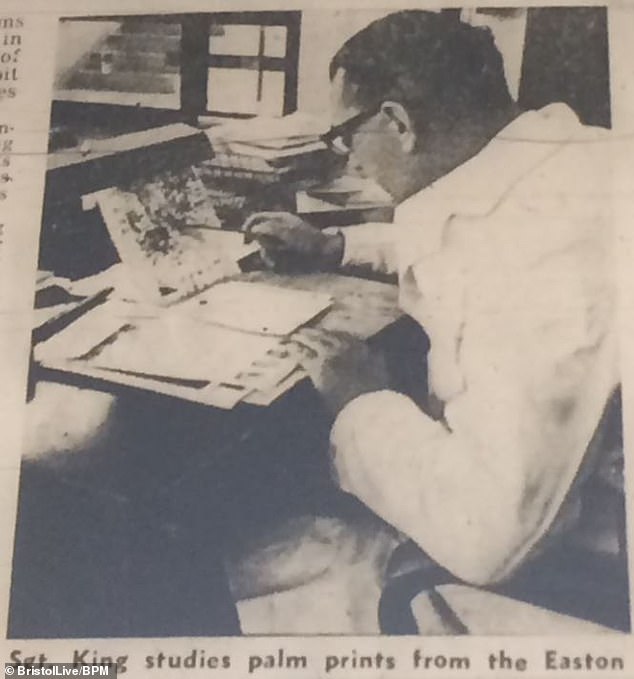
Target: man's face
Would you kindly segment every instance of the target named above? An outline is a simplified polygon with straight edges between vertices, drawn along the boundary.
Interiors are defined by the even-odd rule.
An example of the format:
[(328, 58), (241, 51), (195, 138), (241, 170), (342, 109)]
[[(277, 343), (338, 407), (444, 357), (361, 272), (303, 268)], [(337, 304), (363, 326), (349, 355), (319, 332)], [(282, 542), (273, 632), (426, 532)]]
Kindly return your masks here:
[[(348, 150), (347, 172), (353, 175), (373, 179), (394, 197), (398, 199), (405, 169), (406, 152), (403, 148), (402, 142), (395, 123), (379, 108), (375, 113), (363, 110), (354, 100), (354, 89), (345, 83), (345, 73), (341, 68), (335, 75), (331, 84), (331, 120), (333, 128), (351, 121), (352, 125), (348, 128), (338, 141), (340, 147)], [(354, 124), (354, 117), (360, 118), (360, 123)]]

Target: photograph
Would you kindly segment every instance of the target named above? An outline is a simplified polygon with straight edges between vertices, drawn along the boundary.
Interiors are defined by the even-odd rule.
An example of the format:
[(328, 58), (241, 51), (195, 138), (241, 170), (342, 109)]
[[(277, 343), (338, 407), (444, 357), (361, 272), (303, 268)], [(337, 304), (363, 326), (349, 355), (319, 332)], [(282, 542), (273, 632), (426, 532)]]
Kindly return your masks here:
[(6, 635), (15, 640), (239, 637), (252, 635), (378, 637), (622, 635), (631, 631), (625, 484), (614, 148), (613, 10), (607, 6), (447, 7), (314, 6), (184, 12), (66, 14), (55, 20), (57, 29), (50, 116), (43, 195), (34, 194), (41, 216)]

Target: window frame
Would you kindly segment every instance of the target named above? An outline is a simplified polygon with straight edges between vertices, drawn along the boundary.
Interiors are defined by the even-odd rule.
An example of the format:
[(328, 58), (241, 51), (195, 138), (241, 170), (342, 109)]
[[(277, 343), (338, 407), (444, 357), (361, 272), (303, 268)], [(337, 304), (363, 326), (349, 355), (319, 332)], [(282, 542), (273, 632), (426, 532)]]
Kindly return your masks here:
[[(181, 27), (180, 58), (180, 110), (173, 109), (171, 113), (180, 113), (183, 120), (195, 124), (199, 116), (206, 115), (221, 117), (250, 118), (257, 114), (209, 110), (207, 99), (208, 73), (212, 67), (239, 68), (258, 71), (258, 87), (262, 87), (263, 73), (267, 71), (283, 72), (285, 77), (282, 114), (286, 115), (297, 110), (300, 33), (302, 12), (298, 10), (284, 11), (262, 11), (149, 14), (83, 16), (64, 16), (61, 20), (122, 21), (133, 19), (150, 18), (157, 22), (179, 22)], [(282, 26), (286, 28), (286, 57), (271, 57), (263, 55), (264, 46), (261, 38), (257, 55), (247, 57), (235, 55), (215, 55), (209, 52), (212, 24), (228, 25)], [(126, 104), (99, 104), (99, 106), (125, 107)], [(168, 112), (170, 109), (151, 109)]]
[[(218, 111), (209, 108), (207, 100), (208, 72), (213, 67), (254, 70), (258, 71), (258, 87), (261, 94), (263, 73), (267, 71), (282, 72), (285, 76), (282, 114), (286, 115), (297, 110), (301, 11), (250, 11), (246, 12), (219, 12), (194, 15), (184, 15), (182, 19), (181, 68), (181, 108), (190, 117), (201, 115), (211, 115), (223, 117), (250, 118), (256, 114)], [(286, 28), (286, 48), (285, 57), (273, 57), (264, 55), (264, 42), (261, 31), (257, 56), (246, 56), (209, 53), (209, 49), (213, 36), (211, 32), (213, 24), (222, 25), (281, 26)], [(189, 64), (188, 72), (182, 67), (185, 62)]]

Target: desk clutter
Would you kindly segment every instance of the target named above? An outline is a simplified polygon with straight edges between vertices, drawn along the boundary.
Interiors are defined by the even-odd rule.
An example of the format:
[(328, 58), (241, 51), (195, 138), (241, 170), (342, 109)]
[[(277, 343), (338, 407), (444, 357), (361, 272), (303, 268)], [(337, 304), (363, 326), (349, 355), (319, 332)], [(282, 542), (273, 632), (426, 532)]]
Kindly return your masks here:
[[(211, 128), (204, 133), (186, 126), (171, 126), (121, 138), (116, 146), (92, 148), (84, 173), (82, 161), (73, 156), (51, 171), (74, 169), (76, 177), (89, 176), (90, 181), (67, 183), (60, 173), (57, 197), (68, 201), (80, 187), (91, 187), (79, 194), (84, 220), (99, 221), (115, 257), (98, 272), (47, 276), (57, 295), (42, 296), (35, 314), (34, 357), (43, 367), (111, 384), (123, 385), (227, 409), (242, 402), (266, 406), (306, 376), (301, 366), (301, 349), (291, 342), (295, 331), (309, 324), (325, 331), (344, 330), (365, 340), (399, 317), (395, 286), (331, 274), (286, 277), (266, 272), (243, 273), (241, 265), (257, 251), (256, 243), (246, 245), (239, 229), (247, 215), (260, 210), (296, 209), (298, 203), (309, 211), (348, 212), (349, 207), (371, 208), (386, 198), (352, 180), (328, 183), (305, 195), (299, 190), (316, 182), (290, 183), (288, 177), (315, 173), (320, 158), (329, 157), (313, 119), (291, 116), (267, 122), (237, 121)], [(257, 169), (252, 177), (239, 176), (246, 166)], [(274, 182), (261, 181), (264, 174)]]
[(243, 234), (222, 230), (220, 221), (193, 167), (174, 182), (168, 174), (142, 184), (135, 192), (111, 188), (93, 195), (121, 261), (117, 273), (125, 282), (110, 281), (105, 289), (117, 289), (118, 293), (36, 348), (36, 358), (44, 365), (70, 371), (175, 395), (185, 390), (191, 399), (228, 409), (252, 393), (259, 394), (259, 400), (266, 403), (268, 394), (297, 369), (297, 360), (282, 340), (328, 308), (333, 300), (326, 294), (277, 288), (256, 282), (225, 281), (229, 277), (240, 273), (239, 261), (258, 246), (244, 244)]
[(61, 332), (35, 348), (35, 358), (44, 366), (200, 402), (222, 408), (231, 408), (253, 392), (267, 403), (266, 392), (273, 390), (296, 369), (297, 363), (290, 348), (284, 346), (283, 340), (277, 336), (253, 333), (212, 324), (176, 307), (165, 309), (115, 299), (111, 299), (74, 322)]
[[(301, 113), (297, 113), (281, 118), (259, 118), (255, 120), (235, 120), (208, 128), (207, 134), (214, 152), (213, 157), (203, 165), (212, 176), (251, 179), (256, 179), (264, 183), (272, 183), (295, 176), (319, 173), (333, 160), (321, 138), (321, 134), (325, 131), (323, 123), (317, 118)], [(198, 121), (204, 124), (204, 119)]]
[(298, 214), (313, 224), (345, 225), (368, 222), (392, 222), (394, 215), (394, 203), (390, 195), (375, 182), (365, 178), (343, 175), (321, 184), (296, 192), (296, 209)]
[[(292, 341), (294, 330), (309, 324), (326, 331), (347, 331), (365, 340), (399, 318), (396, 286), (331, 274), (320, 274), (288, 277), (264, 272), (240, 275), (238, 279), (218, 283), (202, 293), (167, 307), (123, 299), (114, 293), (101, 296), (98, 304), (48, 339), (34, 346), (34, 357), (43, 367), (171, 396), (228, 410), (241, 402), (263, 406), (268, 405), (306, 376), (301, 366), (301, 352)], [(86, 294), (94, 298), (97, 284), (123, 291), (121, 264), (82, 285), (81, 280), (70, 286), (73, 295)]]

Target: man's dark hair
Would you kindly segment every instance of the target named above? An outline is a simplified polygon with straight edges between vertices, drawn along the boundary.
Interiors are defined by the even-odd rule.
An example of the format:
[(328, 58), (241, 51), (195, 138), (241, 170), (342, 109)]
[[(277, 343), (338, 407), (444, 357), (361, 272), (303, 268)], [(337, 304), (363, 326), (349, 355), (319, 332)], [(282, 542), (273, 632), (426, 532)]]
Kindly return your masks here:
[(339, 50), (330, 63), (331, 80), (339, 69), (345, 70), (345, 83), (354, 87), (354, 103), (369, 111), (387, 100), (399, 102), (408, 110), (419, 131), (429, 125), (448, 126), (465, 119), (482, 119), (498, 111), (507, 109), (512, 103), (505, 77), (502, 59), (489, 29), (473, 27), (460, 21), (453, 13), (441, 13), (413, 10), (394, 13), (375, 21), (349, 39)]

